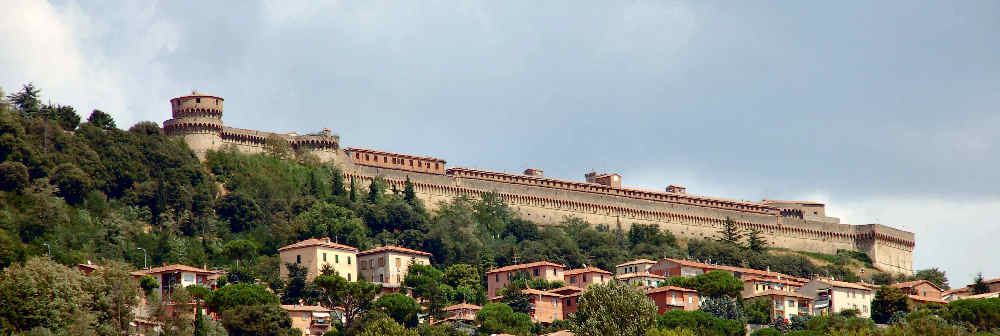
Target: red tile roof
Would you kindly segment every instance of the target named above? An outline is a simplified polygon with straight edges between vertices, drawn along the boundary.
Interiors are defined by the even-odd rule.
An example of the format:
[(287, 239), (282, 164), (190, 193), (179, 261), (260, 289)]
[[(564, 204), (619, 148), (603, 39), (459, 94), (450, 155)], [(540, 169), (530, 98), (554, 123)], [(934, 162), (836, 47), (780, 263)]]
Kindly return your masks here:
[(388, 246), (376, 247), (376, 248), (364, 251), (358, 253), (358, 256), (360, 256), (378, 253), (385, 252), (397, 252), (407, 254), (412, 254), (430, 257), (432, 254), (427, 252), (411, 249), (393, 245), (386, 245)]
[(444, 311), (449, 311), (463, 309), (477, 310), (477, 311), (481, 309), (482, 307), (477, 305), (465, 303), (460, 303), (443, 308)]
[(536, 262), (521, 264), (511, 265), (490, 270), (485, 273), (487, 274), (509, 271), (518, 270), (542, 266), (548, 266), (560, 268), (565, 268), (564, 265), (554, 263), (546, 261), (539, 261), (541, 262)]
[(646, 277), (660, 279), (666, 279), (668, 278), (657, 274), (649, 273), (625, 273), (627, 274), (616, 275), (615, 278), (620, 280), (625, 279), (630, 279), (640, 277)]
[(442, 163), (446, 163), (445, 159), (423, 156), (417, 156), (413, 155), (390, 152), (383, 151), (371, 149), (357, 148), (349, 147), (344, 149), (345, 151), (350, 152), (366, 153), (370, 154), (399, 157), (410, 159), (414, 159), (430, 161), (434, 161)]
[(356, 252), (359, 250), (354, 247), (336, 243), (330, 241), (330, 239), (326, 237), (322, 238), (316, 238), (308, 239), (286, 246), (282, 247), (278, 249), (279, 252), (296, 249), (312, 247), (321, 247), (332, 248)]
[(210, 275), (217, 273), (213, 271), (190, 266), (178, 264), (173, 264), (175, 265), (170, 265), (158, 267), (154, 267), (148, 270), (140, 270), (129, 273), (134, 276), (140, 276), (150, 274), (157, 274), (173, 272), (190, 272)]
[(788, 279), (804, 283), (808, 283), (809, 279), (792, 276), (776, 272), (739, 267), (722, 265), (716, 265), (693, 261), (680, 259), (664, 258), (663, 260), (685, 266), (713, 270), (720, 270), (732, 272), (737, 272), (745, 274), (751, 274), (761, 276), (768, 278), (775, 278), (780, 277), (784, 279)]
[(564, 276), (574, 275), (584, 273), (599, 273), (611, 275), (613, 273), (594, 267), (589, 267), (585, 268), (573, 269), (564, 271)]
[(628, 266), (636, 264), (649, 263), (656, 263), (655, 261), (647, 259), (638, 259), (630, 261), (617, 265), (615, 266), (617, 267), (621, 267)]
[(556, 293), (548, 291), (543, 291), (535, 289), (529, 288), (527, 288), (520, 291), (525, 294), (536, 295), (553, 296), (558, 297), (562, 297), (563, 295)]
[(650, 294), (662, 292), (678, 291), (681, 292), (691, 292), (696, 293), (699, 291), (692, 289), (687, 288), (672, 286), (663, 286), (661, 287), (653, 288), (646, 290), (645, 294)]
[(583, 289), (578, 287), (572, 286), (564, 286), (562, 287), (550, 290), (548, 291), (559, 294), (566, 296), (567, 295), (573, 295), (578, 294), (583, 292)]
[(828, 279), (816, 279), (815, 281), (829, 285), (834, 287), (847, 288), (866, 290), (872, 290), (872, 288), (866, 286), (861, 284), (839, 281)]
[(934, 303), (947, 304), (947, 301), (940, 299), (936, 298), (928, 297), (913, 295), (908, 295), (908, 298), (911, 300), (924, 303)]
[(889, 286), (896, 288), (904, 289), (905, 288), (912, 288), (918, 285), (925, 283), (930, 285), (940, 291), (944, 291), (942, 289), (933, 283), (927, 280), (913, 280), (915, 281), (910, 281), (892, 284)]
[(330, 312), (331, 310), (327, 308), (321, 306), (299, 305), (280, 305), (284, 310), (289, 311), (299, 311), (322, 312)]

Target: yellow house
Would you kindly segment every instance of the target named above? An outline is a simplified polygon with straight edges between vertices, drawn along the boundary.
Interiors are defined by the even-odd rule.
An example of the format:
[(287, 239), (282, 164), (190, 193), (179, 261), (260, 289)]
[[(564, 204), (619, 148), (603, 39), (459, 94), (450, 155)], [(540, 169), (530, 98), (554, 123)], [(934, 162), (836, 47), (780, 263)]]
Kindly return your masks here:
[(336, 274), (350, 281), (357, 281), (357, 248), (332, 242), (329, 238), (314, 238), (298, 242), (278, 249), (282, 265), (280, 269), (280, 277), (288, 277), (288, 271), (284, 264), (297, 264), (304, 267), (308, 270), (307, 280), (311, 280), (319, 274), (325, 265), (330, 265)]
[(357, 254), (359, 261), (357, 270), (360, 277), (368, 281), (380, 284), (384, 293), (397, 292), (403, 286), (403, 282), (411, 264), (430, 265), (431, 253), (390, 245), (363, 251)]

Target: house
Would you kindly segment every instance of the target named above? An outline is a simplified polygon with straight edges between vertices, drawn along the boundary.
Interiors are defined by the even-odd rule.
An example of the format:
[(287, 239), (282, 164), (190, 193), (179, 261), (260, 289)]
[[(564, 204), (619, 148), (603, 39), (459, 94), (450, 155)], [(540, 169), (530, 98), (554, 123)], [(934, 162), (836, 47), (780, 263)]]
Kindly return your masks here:
[(691, 277), (717, 270), (727, 272), (739, 279), (748, 276), (771, 280), (779, 280), (783, 279), (803, 283), (807, 283), (810, 279), (801, 278), (767, 270), (760, 270), (748, 268), (713, 264), (681, 259), (665, 258), (657, 262), (654, 266), (649, 269), (651, 273), (663, 275), (668, 277), (677, 276)]
[(801, 293), (772, 289), (744, 297), (748, 300), (760, 299), (762, 298), (771, 301), (771, 315), (772, 319), (788, 319), (793, 316), (802, 316), (811, 315), (811, 306), (814, 298)]
[(297, 328), (301, 331), (303, 336), (320, 336), (325, 334), (331, 327), (332, 321), (336, 319), (343, 323), (343, 311), (337, 311), (335, 312), (327, 308), (319, 306), (301, 305), (281, 305), (281, 307), (289, 313), (293, 328)]
[(859, 311), (859, 317), (871, 317), (871, 303), (874, 299), (875, 290), (862, 284), (852, 283), (823, 278), (815, 278), (800, 288), (798, 293), (804, 295), (813, 299), (814, 304), (812, 308), (812, 314), (838, 313), (845, 310), (854, 309)]
[(691, 311), (698, 310), (700, 303), (700, 297), (698, 291), (691, 289), (673, 286), (661, 286), (663, 287), (652, 288), (645, 291), (645, 294), (652, 299), (658, 308), (658, 315), (667, 311), (681, 309), (687, 311)]
[(595, 267), (587, 267), (584, 268), (568, 270), (564, 271), (564, 281), (567, 285), (585, 289), (589, 286), (595, 284), (606, 284), (610, 282), (613, 277), (612, 273)]
[(522, 277), (528, 279), (543, 279), (549, 281), (564, 281), (563, 271), (566, 266), (546, 261), (536, 262), (506, 266), (486, 271), (488, 292), (488, 297), (494, 297), (499, 295), (499, 290), (516, 277)]
[(634, 286), (644, 287), (648, 288), (653, 287), (657, 287), (661, 281), (667, 280), (667, 278), (658, 274), (648, 273), (628, 273), (628, 274), (615, 275), (616, 280), (628, 283)]
[(383, 293), (398, 292), (402, 285), (411, 264), (430, 265), (431, 253), (397, 246), (388, 245), (360, 252), (357, 256), (359, 262), (357, 271), (360, 278), (373, 282), (381, 284)]
[(562, 295), (563, 305), (562, 307), (563, 315), (562, 319), (568, 319), (570, 316), (578, 311), (579, 299), (584, 290), (579, 287), (571, 286), (566, 286), (547, 291), (549, 292)]
[(743, 298), (756, 294), (773, 290), (789, 292), (797, 292), (805, 283), (800, 282), (780, 277), (774, 278), (768, 278), (752, 275), (744, 274), (740, 280), (742, 280), (744, 284), (744, 289), (742, 293)]
[(648, 273), (650, 270), (657, 262), (652, 260), (646, 259), (639, 259), (627, 262), (617, 265), (615, 274), (622, 275), (620, 274), (639, 273)]
[[(149, 276), (156, 280), (159, 286), (155, 291), (163, 300), (167, 306), (167, 315), (173, 315), (177, 305), (184, 305), (191, 306), (190, 312), (194, 311), (195, 302), (173, 302), (169, 300), (175, 288), (185, 288), (192, 285), (197, 285), (213, 289), (216, 287), (216, 279), (219, 274), (218, 272), (186, 265), (175, 264), (173, 265), (167, 265), (144, 270), (134, 271), (129, 274), (137, 281), (144, 276)], [(136, 314), (138, 318), (148, 317), (152, 312), (153, 307), (146, 307), (145, 298), (143, 304), (136, 308)], [(203, 310), (203, 314), (208, 312)]]
[(143, 270), (135, 271), (130, 273), (136, 281), (143, 276), (149, 275), (154, 278), (159, 284), (159, 293), (161, 298), (169, 298), (174, 288), (181, 287), (186, 287), (192, 285), (198, 285), (214, 289), (216, 284), (214, 280), (218, 272), (186, 265), (174, 264)]
[(447, 316), (443, 321), (455, 321), (474, 322), (477, 314), (482, 307), (477, 305), (462, 303), (443, 308), (443, 310)]
[(529, 314), (532, 318), (532, 322), (539, 323), (551, 323), (556, 320), (563, 319), (562, 304), (562, 295), (552, 292), (538, 290), (529, 288), (521, 291), (523, 293), (529, 295), (532, 301), (531, 310)]
[(327, 237), (304, 240), (278, 249), (282, 265), (279, 270), (281, 277), (288, 278), (288, 272), (286, 264), (296, 264), (306, 268), (307, 272), (307, 280), (310, 281), (321, 273), (324, 267), (331, 267), (334, 273), (350, 281), (357, 281), (356, 257), (358, 252), (357, 248), (333, 242)]
[(917, 304), (935, 303), (942, 304), (947, 304), (947, 302), (942, 298), (944, 291), (939, 287), (927, 280), (915, 280), (889, 285), (891, 287), (900, 289), (909, 296), (908, 297), (911, 302)]
[(99, 266), (94, 264), (89, 260), (88, 259), (87, 264), (78, 264), (72, 267), (79, 271), (83, 272), (85, 276), (89, 276), (92, 272), (102, 267)]
[(970, 295), (962, 298), (963, 299), (978, 299), (995, 298), (1000, 297), (1000, 292), (993, 292), (989, 293), (986, 293), (974, 295)]
[(961, 288), (953, 289), (946, 291), (942, 292), (942, 299), (948, 302), (954, 301), (956, 300), (963, 299), (971, 295), (971, 288), (967, 287), (963, 287)]

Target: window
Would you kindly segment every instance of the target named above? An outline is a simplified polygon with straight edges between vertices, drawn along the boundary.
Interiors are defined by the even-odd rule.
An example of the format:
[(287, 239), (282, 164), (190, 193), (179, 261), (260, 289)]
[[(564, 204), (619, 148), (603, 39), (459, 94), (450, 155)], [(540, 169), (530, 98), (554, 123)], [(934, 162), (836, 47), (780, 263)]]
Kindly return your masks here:
[(567, 299), (565, 305), (565, 306), (569, 307), (572, 306), (572, 299)]
[(335, 255), (335, 263), (339, 263), (339, 255)]
[(499, 274), (495, 274), (495, 282), (499, 282)]
[(537, 269), (533, 269), (533, 275), (537, 277), (538, 275), (539, 277), (539, 270), (536, 268)]
[(196, 98), (196, 103), (200, 103), (200, 98)]
[(360, 159), (360, 157), (359, 153), (355, 153), (355, 159)]
[(297, 255), (296, 258), (297, 256), (296, 262), (297, 264), (301, 264), (301, 255)]
[(395, 260), (396, 262), (396, 267), (399, 268), (401, 267), (401, 260), (398, 256)]
[(555, 269), (553, 269), (553, 275), (557, 275), (557, 270)]
[(413, 160), (411, 160), (413, 159), (409, 160), (409, 164), (412, 168), (414, 164), (413, 165)]
[(576, 283), (576, 277), (575, 276), (573, 277), (570, 278), (570, 283)]
[(688, 304), (694, 303), (693, 302), (693, 296), (689, 295), (687, 298)]
[(583, 275), (582, 276), (582, 282), (587, 282), (587, 278), (585, 274)]
[(378, 260), (378, 266), (384, 266), (385, 264), (384, 257), (379, 257)]
[(352, 260), (351, 256), (347, 256), (347, 264), (349, 264), (350, 266), (351, 262), (351, 258)]
[(383, 162), (386, 163), (388, 162), (388, 158), (387, 157), (383, 157)]
[(379, 282), (384, 282), (384, 276), (385, 275), (381, 274), (379, 276)]
[(347, 279), (348, 281), (352, 281), (351, 278), (351, 273), (347, 273)]
[(322, 259), (324, 262), (328, 260), (327, 259), (326, 257), (327, 257), (326, 253), (322, 253)]

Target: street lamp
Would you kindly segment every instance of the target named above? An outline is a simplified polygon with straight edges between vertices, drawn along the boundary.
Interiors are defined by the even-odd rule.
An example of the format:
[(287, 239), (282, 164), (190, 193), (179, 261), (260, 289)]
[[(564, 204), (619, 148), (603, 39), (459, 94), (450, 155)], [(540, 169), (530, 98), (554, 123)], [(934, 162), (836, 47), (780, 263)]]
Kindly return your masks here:
[(43, 245), (45, 245), (47, 247), (48, 251), (48, 256), (51, 257), (51, 246), (47, 243), (43, 243)]
[(142, 250), (144, 255), (144, 269), (148, 269), (147, 262), (147, 254), (145, 249), (141, 247), (140, 247), (136, 249), (138, 250)]

